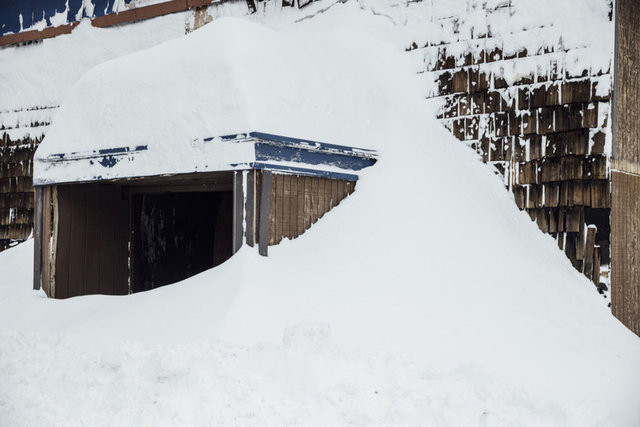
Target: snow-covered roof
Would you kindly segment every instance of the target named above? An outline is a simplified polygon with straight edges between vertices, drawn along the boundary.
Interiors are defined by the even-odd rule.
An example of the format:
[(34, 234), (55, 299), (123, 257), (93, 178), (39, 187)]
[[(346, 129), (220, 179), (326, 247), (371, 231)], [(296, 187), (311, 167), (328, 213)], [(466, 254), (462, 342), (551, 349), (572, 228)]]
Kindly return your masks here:
[[(87, 162), (54, 162), (55, 158), (87, 157), (84, 153), (101, 153), (115, 150), (127, 154), (128, 161), (108, 167), (109, 178), (230, 169), (229, 164), (247, 164), (255, 161), (255, 153), (249, 145), (216, 138), (210, 143), (200, 143), (208, 138), (254, 131), (352, 147), (375, 148), (376, 122), (384, 121), (387, 102), (395, 96), (393, 84), (386, 81), (374, 55), (352, 50), (357, 43), (340, 44), (340, 35), (290, 30), (276, 31), (255, 23), (235, 18), (223, 18), (184, 37), (98, 65), (85, 74), (67, 95), (51, 128), (35, 155), (34, 184), (88, 180), (106, 176), (94, 170), (101, 167), (98, 161), (90, 171)], [(131, 153), (144, 150), (138, 157)]]

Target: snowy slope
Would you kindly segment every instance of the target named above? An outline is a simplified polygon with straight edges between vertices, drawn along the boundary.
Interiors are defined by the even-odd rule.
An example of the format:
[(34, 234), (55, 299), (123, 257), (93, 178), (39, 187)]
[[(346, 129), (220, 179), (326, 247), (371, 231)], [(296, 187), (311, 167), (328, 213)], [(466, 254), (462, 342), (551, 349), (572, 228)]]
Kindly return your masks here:
[[(301, 425), (596, 425), (636, 426), (640, 421), (640, 340), (612, 317), (589, 281), (575, 271), (550, 237), (541, 234), (525, 213), (519, 212), (494, 173), (431, 119), (433, 112), (424, 104), (411, 60), (388, 44), (391, 21), (349, 2), (280, 32), (288, 37), (320, 31), (319, 39), (342, 43), (344, 51), (356, 52), (351, 42), (368, 52), (346, 58), (348, 70), (364, 66), (372, 54), (379, 68), (364, 79), (379, 79), (380, 92), (388, 95), (387, 103), (370, 104), (368, 97), (352, 99), (350, 105), (375, 114), (359, 138), (382, 151), (381, 160), (364, 174), (354, 193), (299, 238), (271, 248), (268, 259), (245, 247), (225, 264), (175, 285), (126, 297), (87, 296), (57, 302), (31, 290), (31, 242), (0, 253), (0, 425), (174, 425), (178, 424)], [(350, 134), (337, 120), (334, 135)], [(325, 99), (343, 96), (326, 87)], [(286, 80), (285, 72), (270, 77)]]

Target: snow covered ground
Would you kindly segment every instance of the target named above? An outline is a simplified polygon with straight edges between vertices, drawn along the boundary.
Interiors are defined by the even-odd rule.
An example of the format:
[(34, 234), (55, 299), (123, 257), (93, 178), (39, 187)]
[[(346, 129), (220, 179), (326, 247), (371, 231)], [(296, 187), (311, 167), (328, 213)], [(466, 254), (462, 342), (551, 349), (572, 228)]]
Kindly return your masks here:
[[(315, 54), (334, 59), (333, 49), (353, 53), (344, 64), (324, 64), (353, 71), (375, 57), (378, 68), (362, 79), (378, 82), (376, 93), (388, 96), (377, 105), (342, 81), (340, 97), (352, 111), (373, 115), (353, 121), (363, 141), (381, 151), (381, 161), (366, 171), (352, 194), (301, 237), (272, 248), (267, 259), (246, 247), (224, 264), (175, 285), (125, 297), (90, 296), (54, 301), (31, 289), (32, 241), (0, 253), (0, 425), (444, 425), (509, 425), (636, 426), (640, 424), (640, 340), (613, 317), (589, 281), (573, 269), (552, 238), (541, 234), (525, 213), (519, 211), (495, 174), (432, 119), (433, 113), (424, 102), (412, 61), (397, 48), (392, 21), (350, 2), (289, 28), (280, 28), (274, 39), (293, 37), (299, 32), (317, 33), (329, 53), (314, 45)], [(281, 72), (268, 75), (281, 87), (296, 53), (283, 51), (278, 58)], [(339, 120), (333, 129), (322, 130), (340, 137), (359, 135)], [(323, 98), (314, 104), (328, 109), (335, 94), (329, 86), (325, 92)], [(265, 30), (241, 23), (248, 41)], [(286, 96), (307, 93), (311, 88), (294, 87)], [(309, 116), (309, 128), (322, 131)], [(338, 105), (326, 115), (347, 110)]]

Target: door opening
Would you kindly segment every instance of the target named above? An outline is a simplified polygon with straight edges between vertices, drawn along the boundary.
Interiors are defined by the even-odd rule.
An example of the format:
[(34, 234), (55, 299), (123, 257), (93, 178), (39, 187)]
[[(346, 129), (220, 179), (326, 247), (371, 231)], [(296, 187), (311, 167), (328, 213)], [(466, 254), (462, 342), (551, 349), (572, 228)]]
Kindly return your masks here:
[(131, 214), (131, 293), (149, 290), (180, 281), (220, 264), (230, 258), (233, 252), (232, 242), (233, 218), (233, 194), (230, 190), (222, 192), (188, 192), (131, 194), (132, 209)]

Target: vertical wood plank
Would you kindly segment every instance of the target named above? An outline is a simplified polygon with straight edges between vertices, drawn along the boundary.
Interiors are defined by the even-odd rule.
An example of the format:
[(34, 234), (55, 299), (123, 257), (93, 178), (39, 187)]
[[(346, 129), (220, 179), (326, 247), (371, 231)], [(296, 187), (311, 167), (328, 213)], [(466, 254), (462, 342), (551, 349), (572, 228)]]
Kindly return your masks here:
[(577, 240), (576, 255), (576, 259), (581, 260), (583, 260), (585, 255), (585, 231), (586, 225), (583, 221), (579, 223), (579, 228)]
[(319, 179), (316, 177), (312, 177), (311, 180), (311, 223), (313, 224), (318, 220), (319, 214), (318, 216), (319, 198)]
[(109, 294), (116, 294), (115, 273), (113, 263), (115, 259), (117, 259), (115, 251), (115, 239), (117, 231), (114, 223), (109, 224), (118, 217), (112, 210), (117, 209), (118, 203), (117, 196), (119, 192), (112, 189), (112, 186), (100, 185), (96, 190), (99, 194), (99, 199), (106, 205), (99, 208), (97, 215), (97, 220), (100, 225), (98, 232), (99, 240), (103, 256), (99, 256), (99, 285), (100, 293)]
[(232, 253), (236, 253), (241, 248), (243, 239), (243, 232), (244, 214), (243, 206), (244, 202), (243, 181), (243, 171), (234, 171), (233, 176), (233, 218), (232, 249)]
[(297, 236), (301, 235), (305, 230), (305, 177), (301, 176), (297, 176), (296, 183), (297, 181)]
[(601, 251), (600, 246), (595, 246), (594, 250), (593, 271), (593, 281), (596, 286), (599, 286), (600, 282), (601, 266)]
[(298, 208), (297, 191), (298, 185), (297, 183), (298, 179), (298, 175), (292, 175), (290, 185), (290, 215), (289, 219), (290, 229), (290, 238), (292, 239), (297, 237), (300, 235), (297, 228), (298, 222)]
[(50, 269), (48, 281), (48, 295), (51, 297), (56, 297), (56, 275), (57, 243), (59, 227), (58, 191), (58, 186), (51, 186), (51, 194), (52, 202), (51, 206), (52, 212), (52, 225), (49, 259), (46, 261), (49, 263)]
[(129, 213), (129, 208), (130, 198), (124, 199), (121, 186), (118, 186), (113, 189), (114, 205), (118, 207), (115, 211), (116, 223), (114, 227), (115, 233), (114, 249), (113, 253), (114, 275), (114, 295), (125, 295), (130, 293), (129, 281), (128, 258), (128, 241), (130, 233), (129, 231), (131, 227)]
[(269, 245), (275, 245), (277, 237), (276, 222), (278, 210), (277, 197), (277, 190), (279, 175), (271, 173), (271, 193), (269, 219)]
[(312, 183), (311, 177), (305, 175), (304, 180), (304, 231), (310, 228), (312, 221), (312, 215), (311, 211), (312, 201), (312, 187), (311, 183)]
[(85, 236), (87, 232), (87, 223), (86, 225), (87, 211), (86, 206), (87, 186), (83, 185), (72, 185), (72, 195), (71, 212), (72, 224), (70, 240), (71, 244), (69, 258), (69, 296), (85, 295), (85, 267), (86, 243)]
[(34, 254), (33, 277), (33, 289), (38, 291), (41, 287), (42, 265), (42, 230), (43, 208), (43, 192), (42, 187), (39, 186), (34, 188), (35, 193), (34, 198)]
[(281, 219), (282, 223), (282, 236), (287, 238), (291, 238), (291, 220), (290, 222), (291, 214), (291, 175), (287, 174), (282, 176), (283, 180), (283, 207)]
[(317, 191), (318, 201), (317, 211), (318, 219), (322, 218), (322, 217), (327, 210), (326, 207), (326, 193), (325, 189), (327, 180), (323, 178), (318, 178), (318, 187)]
[(107, 224), (101, 224), (99, 220), (101, 211), (105, 210), (106, 206), (103, 206), (103, 199), (101, 192), (102, 185), (83, 185), (86, 189), (86, 231), (84, 234), (85, 259), (84, 268), (84, 281), (85, 285), (84, 294), (110, 293), (110, 287), (106, 289), (101, 288), (100, 283), (101, 279), (100, 264), (100, 260), (104, 242), (99, 240), (101, 235), (100, 230), (104, 229)]
[(272, 177), (270, 171), (262, 171), (260, 181), (261, 179), (260, 211), (259, 234), (259, 253), (263, 256), (268, 256), (268, 247), (270, 238), (269, 235), (271, 205), (272, 185)]
[(345, 196), (345, 181), (341, 180), (333, 180), (332, 185), (332, 194), (331, 192), (332, 201), (331, 208), (336, 207)]
[(584, 257), (583, 272), (588, 278), (593, 279), (593, 271), (594, 251), (596, 231), (596, 227), (594, 225), (590, 225), (587, 229), (586, 237), (586, 241), (584, 249)]
[(255, 245), (256, 225), (255, 199), (256, 183), (254, 170), (250, 170), (247, 174), (247, 192), (245, 208), (246, 226), (246, 242), (248, 246), (252, 247)]
[(47, 295), (51, 295), (50, 286), (50, 261), (52, 209), (51, 208), (51, 186), (43, 187), (42, 204), (42, 252), (41, 257), (42, 261), (41, 285)]
[(56, 272), (55, 279), (55, 298), (66, 298), (70, 295), (69, 288), (69, 263), (71, 243), (71, 237), (73, 217), (72, 205), (74, 201), (72, 195), (72, 187), (67, 185), (57, 186), (58, 200), (58, 232), (55, 267)]
[(276, 188), (276, 203), (277, 207), (275, 219), (275, 240), (274, 244), (279, 244), (282, 239), (284, 234), (283, 231), (284, 204), (284, 175), (274, 174), (277, 179), (276, 179), (275, 183), (277, 183)]

